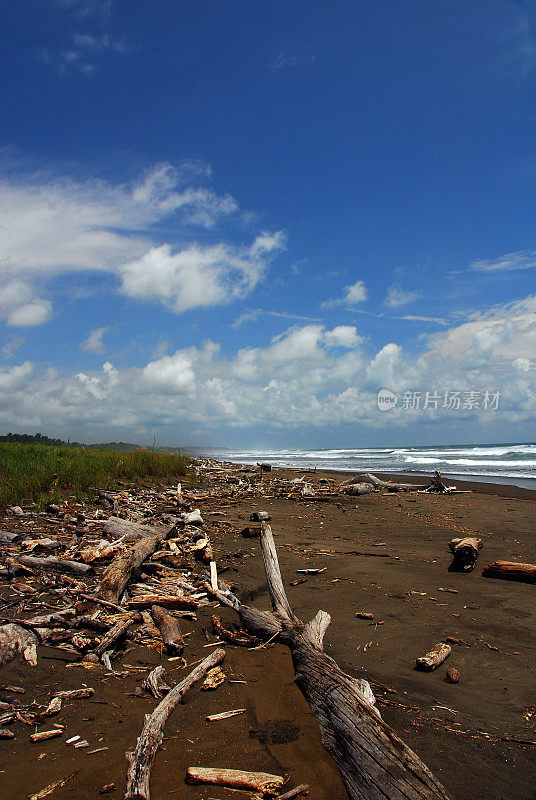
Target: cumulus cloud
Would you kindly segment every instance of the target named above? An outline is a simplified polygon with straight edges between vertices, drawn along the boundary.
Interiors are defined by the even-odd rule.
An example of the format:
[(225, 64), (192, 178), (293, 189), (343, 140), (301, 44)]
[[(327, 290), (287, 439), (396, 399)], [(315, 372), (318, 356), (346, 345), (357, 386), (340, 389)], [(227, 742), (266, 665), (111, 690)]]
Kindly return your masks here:
[(5, 283), (0, 289), (0, 318), (5, 320), (8, 325), (18, 327), (28, 327), (42, 324), (50, 319), (52, 312), (52, 306), (48, 300), (37, 297), (34, 287), (30, 283), (21, 280), (13, 279)]
[(81, 348), (87, 352), (98, 354), (104, 353), (104, 345), (103, 338), (104, 334), (110, 330), (109, 327), (104, 326), (95, 329), (91, 331), (87, 339), (81, 343)]
[(160, 301), (169, 308), (179, 313), (198, 307), (221, 305), (246, 296), (252, 292), (266, 271), (269, 256), (281, 250), (284, 245), (284, 238), (281, 233), (276, 235), (263, 233), (247, 248), (240, 248), (222, 244), (204, 247), (194, 244), (183, 250), (173, 251), (169, 245), (151, 249), (140, 258), (123, 265), (120, 269), (123, 293), (131, 297), (144, 300), (152, 299)]
[[(13, 325), (36, 325), (48, 320), (53, 312), (50, 300), (41, 297), (35, 284), (66, 273), (106, 273), (120, 278), (122, 292), (138, 299), (158, 300), (178, 313), (199, 306), (219, 304), (248, 295), (261, 280), (271, 259), (284, 248), (285, 238), (282, 232), (259, 232), (249, 247), (221, 242), (208, 245), (196, 239), (186, 246), (176, 247), (166, 241), (158, 227), (163, 220), (173, 221), (177, 232), (190, 239), (193, 231), (211, 229), (238, 210), (237, 202), (229, 195), (220, 195), (201, 184), (210, 178), (210, 168), (200, 162), (189, 162), (177, 167), (167, 164), (159, 164), (134, 183), (112, 183), (99, 180), (77, 181), (73, 179), (36, 175), (0, 181), (0, 277), (5, 282), (0, 294), (0, 316)], [(160, 287), (155, 286), (154, 276), (146, 271), (153, 271), (160, 280)]]
[(404, 392), (499, 391), (501, 396), (500, 412), (489, 410), (485, 419), (492, 422), (497, 413), (503, 423), (534, 419), (536, 412), (536, 295), (473, 315), (473, 319), (422, 339), (417, 353), (391, 340), (373, 348), (354, 326), (294, 325), (261, 346), (244, 347), (228, 355), (213, 341), (198, 347), (181, 348), (169, 355), (160, 355), (139, 368), (118, 369), (106, 361), (101, 370), (62, 376), (44, 373), (27, 361), (15, 367), (0, 369), (0, 425), (10, 425), (15, 418), (21, 428), (54, 429), (75, 426), (98, 438), (126, 430), (132, 438), (139, 431), (170, 425), (174, 431), (263, 425), (274, 428), (335, 425), (346, 422), (371, 428), (394, 424), (400, 427), (415, 422), (448, 417), (449, 423), (468, 420), (471, 424), (482, 421), (479, 411), (459, 409), (456, 417), (441, 408), (407, 412), (399, 405), (387, 415), (377, 411), (377, 391), (386, 387), (402, 398)]
[(343, 293), (342, 297), (328, 300), (322, 303), (322, 308), (333, 308), (342, 305), (351, 308), (365, 301), (368, 297), (368, 291), (363, 280), (358, 280), (353, 284), (345, 287)]
[(418, 291), (413, 291), (405, 290), (398, 284), (393, 284), (388, 289), (384, 304), (391, 308), (398, 308), (411, 303), (418, 299), (422, 296), (422, 293)]

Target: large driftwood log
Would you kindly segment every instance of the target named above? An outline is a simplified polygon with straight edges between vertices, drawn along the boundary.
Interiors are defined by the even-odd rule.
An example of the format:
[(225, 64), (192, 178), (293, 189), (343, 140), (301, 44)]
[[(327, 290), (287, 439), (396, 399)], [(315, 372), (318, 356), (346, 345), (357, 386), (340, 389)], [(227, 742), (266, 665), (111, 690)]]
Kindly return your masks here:
[(371, 483), (365, 482), (360, 482), (356, 483), (352, 483), (349, 485), (344, 486), (341, 490), (344, 493), (353, 496), (359, 496), (374, 492), (375, 488)]
[(370, 473), (365, 473), (341, 484), (343, 486), (348, 485), (348, 486), (357, 484), (362, 482), (371, 484), (374, 488), (378, 489), (382, 488), (392, 491), (415, 491), (427, 489), (430, 484), (411, 484), (387, 481), (382, 480)]
[(129, 765), (127, 773), (124, 800), (150, 800), (150, 790), (149, 785), (151, 768), (157, 751), (163, 739), (163, 729), (170, 714), (186, 692), (195, 682), (199, 680), (212, 668), (221, 662), (225, 656), (225, 650), (218, 648), (193, 669), (191, 673), (171, 690), (150, 715), (146, 715), (142, 731), (137, 741), (135, 750), (126, 754)]
[(20, 654), (32, 665), (36, 665), (36, 647), (38, 642), (38, 638), (36, 634), (28, 629), (12, 623), (9, 623), (0, 627), (0, 667), (12, 660)]
[(323, 651), (323, 638), (330, 621), (329, 613), (321, 611), (306, 625), (294, 616), (284, 590), (275, 547), (270, 527), (263, 522), (261, 544), (269, 591), (274, 613), (264, 612), (245, 606), (231, 593), (212, 592), (220, 601), (236, 610), (246, 628), (259, 635), (271, 637), (278, 633), (278, 639), (290, 648), (296, 674), (295, 680), (313, 711), (321, 730), (323, 743), (338, 765), (349, 796), (353, 800), (447, 800), (446, 791), (415, 753), (407, 747), (380, 717), (365, 697), (362, 683), (343, 672), (332, 658)]
[(536, 583), (536, 565), (532, 564), (503, 561), (497, 561), (486, 566), (483, 570), (482, 575), (486, 577), (498, 578), (533, 584)]
[(151, 616), (162, 637), (167, 652), (171, 655), (182, 655), (184, 647), (184, 642), (181, 632), (179, 622), (161, 606), (155, 604), (151, 608)]
[(450, 541), (449, 548), (453, 556), (453, 560), (449, 568), (450, 571), (473, 571), (479, 552), (483, 545), (482, 540), (476, 537), (466, 537), (464, 538), (455, 538)]
[(103, 532), (107, 535), (115, 539), (123, 537), (127, 540), (131, 540), (142, 539), (148, 536), (158, 534), (162, 530), (156, 527), (142, 524), (113, 516), (108, 519), (103, 528)]
[(175, 530), (175, 525), (170, 529), (160, 530), (141, 539), (135, 544), (122, 556), (111, 563), (105, 571), (97, 593), (99, 597), (117, 604), (132, 575), (150, 555), (154, 553), (162, 542)]

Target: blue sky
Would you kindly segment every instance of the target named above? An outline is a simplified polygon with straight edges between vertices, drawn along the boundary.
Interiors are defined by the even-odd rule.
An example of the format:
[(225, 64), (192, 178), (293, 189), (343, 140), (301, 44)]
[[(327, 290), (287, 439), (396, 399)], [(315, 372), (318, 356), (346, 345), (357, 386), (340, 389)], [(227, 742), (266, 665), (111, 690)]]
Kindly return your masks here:
[[(536, 1), (492, 0), (484, 4), (451, 0), (356, 2), (208, 2), (95, 0), (6, 0), (1, 5), (3, 102), (0, 108), (0, 427), (6, 431), (37, 431), (88, 441), (115, 439), (181, 444), (256, 446), (352, 446), (533, 440), (536, 411), (536, 39)], [(377, 407), (380, 388), (396, 394), (396, 406), (385, 413)], [(485, 393), (501, 392), (497, 410), (488, 404)], [(460, 409), (449, 400), (460, 391)], [(478, 393), (476, 407), (466, 393)]]

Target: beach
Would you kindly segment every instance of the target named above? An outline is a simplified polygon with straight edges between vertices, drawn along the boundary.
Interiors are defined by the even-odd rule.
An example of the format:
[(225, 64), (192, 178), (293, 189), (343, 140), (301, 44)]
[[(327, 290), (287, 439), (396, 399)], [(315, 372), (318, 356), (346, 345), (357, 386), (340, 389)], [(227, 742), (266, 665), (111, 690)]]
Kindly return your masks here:
[[(302, 474), (296, 470), (275, 470), (263, 476), (265, 498), (232, 500), (215, 496), (199, 502), (220, 574), (243, 602), (268, 610), (269, 600), (258, 540), (241, 536), (253, 510), (268, 511), (287, 594), (295, 614), (307, 621), (321, 608), (332, 616), (323, 646), (346, 673), (370, 681), (382, 717), (430, 768), (454, 800), (527, 800), (534, 797), (536, 731), (533, 585), (481, 577), (482, 567), (498, 559), (534, 563), (536, 496), (514, 486), (456, 482), (471, 493), (450, 495), (376, 492), (358, 498), (339, 494), (327, 502), (270, 496), (270, 481)], [(312, 800), (343, 800), (347, 796), (336, 766), (322, 746), (317, 722), (295, 684), (288, 650), (276, 642), (259, 649), (226, 646), (226, 682), (213, 692), (192, 690), (171, 716), (152, 771), (152, 798), (228, 798), (237, 794), (219, 787), (188, 786), (183, 782), (187, 767), (194, 765), (256, 770), (290, 776), (289, 786), (308, 783)], [(57, 800), (95, 798), (103, 785), (116, 784), (110, 797), (122, 797), (126, 765), (124, 753), (134, 746), (145, 715), (155, 706), (154, 698), (135, 694), (149, 667), (162, 663), (171, 678), (183, 678), (184, 670), (147, 648), (131, 648), (122, 660), (141, 669), (119, 679), (97, 667), (86, 671), (58, 649), (41, 646), (37, 668), (16, 659), (1, 669), (0, 684), (22, 686), (38, 700), (54, 689), (92, 685), (96, 691), (92, 701), (73, 705), (55, 720), (89, 741), (93, 752), (68, 748), (58, 738), (38, 745), (30, 742), (28, 729), (18, 727), (16, 740), (1, 742), (0, 765), (4, 797), (17, 800), (76, 770), (76, 775), (52, 794)], [(220, 614), (227, 628), (238, 622), (234, 611), (210, 608), (197, 610), (201, 624), (181, 621), (189, 664), (207, 655), (215, 636), (204, 637), (212, 613)], [(449, 540), (466, 536), (479, 536), (484, 543), (473, 573), (450, 572)], [(448, 660), (433, 673), (416, 672), (414, 660), (448, 637), (457, 641)], [(319, 471), (305, 476), (316, 487), (337, 486), (348, 474)], [(230, 719), (209, 723), (205, 716), (237, 708), (247, 711)], [(461, 680), (455, 685), (443, 681), (447, 668), (457, 667)], [(3, 518), (2, 529), (15, 528), (12, 518)], [(371, 620), (355, 617), (359, 611), (374, 615)], [(304, 569), (322, 569), (318, 574), (299, 573)]]

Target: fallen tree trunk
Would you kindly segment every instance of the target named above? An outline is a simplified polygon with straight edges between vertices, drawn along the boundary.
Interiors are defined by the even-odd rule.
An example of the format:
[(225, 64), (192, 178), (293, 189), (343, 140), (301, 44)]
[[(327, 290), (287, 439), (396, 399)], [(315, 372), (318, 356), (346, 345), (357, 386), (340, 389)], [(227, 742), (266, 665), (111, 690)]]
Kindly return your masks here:
[(263, 523), (261, 544), (268, 586), (274, 613), (264, 612), (245, 606), (231, 593), (212, 592), (220, 601), (236, 610), (246, 628), (267, 638), (278, 634), (278, 639), (289, 647), (296, 673), (295, 680), (313, 711), (321, 730), (324, 745), (338, 765), (349, 796), (353, 800), (447, 800), (446, 791), (415, 753), (405, 745), (382, 719), (364, 694), (365, 684), (342, 672), (334, 660), (323, 651), (323, 638), (330, 621), (329, 613), (321, 611), (306, 625), (294, 616), (283, 587), (276, 551), (270, 527)]
[(453, 560), (449, 568), (450, 571), (472, 571), (478, 557), (479, 551), (483, 547), (482, 540), (476, 537), (468, 537), (464, 538), (455, 538), (450, 541), (449, 548), (453, 556)]
[(171, 655), (182, 655), (184, 647), (184, 642), (181, 632), (179, 622), (161, 606), (155, 604), (151, 608), (151, 616), (162, 637), (167, 652)]
[(12, 660), (20, 654), (34, 667), (36, 663), (36, 648), (38, 641), (38, 637), (33, 631), (15, 624), (9, 623), (0, 627), (0, 667)]
[(149, 785), (151, 768), (157, 751), (163, 739), (163, 729), (170, 714), (186, 692), (195, 682), (199, 680), (212, 668), (223, 661), (226, 652), (222, 649), (218, 648), (193, 669), (191, 673), (171, 690), (150, 715), (146, 715), (142, 731), (137, 741), (135, 750), (126, 754), (129, 765), (127, 773), (124, 800), (150, 800), (150, 790)]
[(498, 578), (532, 584), (536, 583), (536, 565), (532, 564), (503, 561), (497, 561), (486, 566), (482, 571), (482, 575), (486, 577)]
[(16, 558), (17, 562), (29, 568), (81, 576), (94, 572), (93, 568), (90, 565), (75, 561), (50, 556), (46, 557), (36, 557), (25, 555), (21, 555)]
[(135, 544), (121, 557), (113, 561), (106, 569), (97, 593), (98, 597), (111, 602), (118, 603), (121, 595), (134, 573), (148, 557), (154, 553), (162, 542), (175, 530), (175, 525), (171, 529), (159, 531), (144, 537)]

